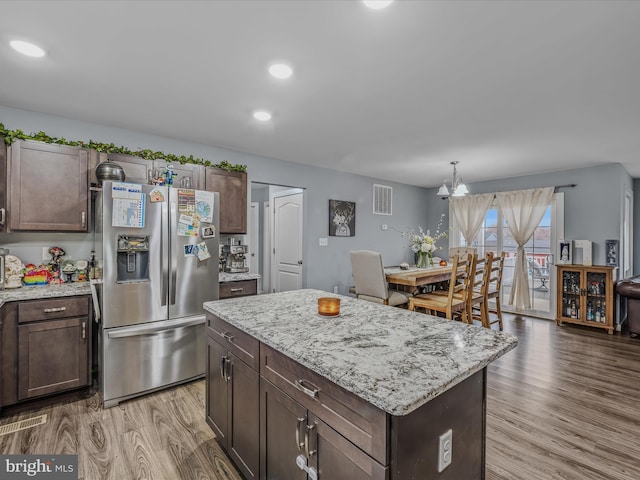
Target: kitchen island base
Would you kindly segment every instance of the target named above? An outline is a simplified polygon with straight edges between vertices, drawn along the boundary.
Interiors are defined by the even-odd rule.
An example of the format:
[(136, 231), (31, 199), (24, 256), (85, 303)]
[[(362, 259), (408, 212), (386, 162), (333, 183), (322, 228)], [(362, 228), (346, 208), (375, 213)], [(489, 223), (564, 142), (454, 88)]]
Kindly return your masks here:
[[(207, 421), (214, 429), (220, 443), (246, 478), (302, 480), (325, 479), (335, 480), (484, 479), (485, 465), (486, 367), (478, 371), (406, 415), (391, 415), (212, 314), (208, 314), (209, 359), (207, 373)], [(452, 463), (442, 471), (438, 473), (439, 436), (452, 429)], [(248, 433), (255, 438), (244, 438)]]

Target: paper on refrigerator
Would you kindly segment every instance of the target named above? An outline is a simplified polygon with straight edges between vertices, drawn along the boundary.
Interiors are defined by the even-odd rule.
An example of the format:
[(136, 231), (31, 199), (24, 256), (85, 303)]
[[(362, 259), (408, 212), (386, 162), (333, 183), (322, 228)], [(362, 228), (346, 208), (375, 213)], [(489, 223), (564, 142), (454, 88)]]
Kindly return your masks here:
[(117, 227), (143, 228), (145, 224), (145, 197), (142, 193), (142, 185), (129, 183), (113, 182), (112, 187), (112, 226)]

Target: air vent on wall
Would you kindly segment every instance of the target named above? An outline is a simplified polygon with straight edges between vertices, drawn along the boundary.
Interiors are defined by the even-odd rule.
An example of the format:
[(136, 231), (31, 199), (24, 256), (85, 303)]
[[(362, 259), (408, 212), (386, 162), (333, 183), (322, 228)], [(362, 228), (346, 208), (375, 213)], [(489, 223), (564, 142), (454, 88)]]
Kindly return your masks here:
[(392, 187), (378, 184), (373, 184), (373, 214), (382, 215), (392, 215)]

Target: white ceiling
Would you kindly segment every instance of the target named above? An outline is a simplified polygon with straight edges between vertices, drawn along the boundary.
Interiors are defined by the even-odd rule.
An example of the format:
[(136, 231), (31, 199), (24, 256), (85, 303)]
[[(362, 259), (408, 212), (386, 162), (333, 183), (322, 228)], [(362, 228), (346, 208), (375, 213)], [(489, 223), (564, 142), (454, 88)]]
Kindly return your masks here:
[[(458, 160), (458, 172), (466, 182), (620, 162), (637, 179), (640, 175), (640, 2), (522, 1), (397, 1), (384, 11), (368, 10), (360, 1), (235, 1), (65, 1), (3, 1), (0, 7), (0, 101), (2, 105), (58, 115), (410, 184), (433, 187), (451, 176), (450, 161)], [(34, 41), (49, 52), (42, 60), (22, 57), (8, 47), (9, 39)], [(288, 60), (295, 68), (294, 78), (282, 83), (270, 77), (265, 68), (276, 59)], [(258, 107), (274, 111), (269, 125), (257, 123), (249, 114)]]

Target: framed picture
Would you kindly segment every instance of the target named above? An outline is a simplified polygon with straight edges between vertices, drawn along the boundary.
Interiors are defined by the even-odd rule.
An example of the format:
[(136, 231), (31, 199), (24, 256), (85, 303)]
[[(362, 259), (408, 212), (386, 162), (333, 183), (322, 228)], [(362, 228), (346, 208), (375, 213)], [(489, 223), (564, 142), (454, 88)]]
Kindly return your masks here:
[(555, 263), (560, 264), (572, 264), (572, 241), (562, 240), (559, 243), (558, 261)]
[(339, 236), (346, 237), (355, 236), (355, 225), (356, 203), (347, 201), (335, 200), (329, 200), (329, 236)]
[(618, 256), (619, 249), (619, 240), (615, 240), (611, 239), (612, 240), (606, 240), (606, 265), (616, 267), (619, 265), (619, 254)]

